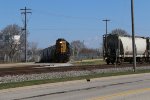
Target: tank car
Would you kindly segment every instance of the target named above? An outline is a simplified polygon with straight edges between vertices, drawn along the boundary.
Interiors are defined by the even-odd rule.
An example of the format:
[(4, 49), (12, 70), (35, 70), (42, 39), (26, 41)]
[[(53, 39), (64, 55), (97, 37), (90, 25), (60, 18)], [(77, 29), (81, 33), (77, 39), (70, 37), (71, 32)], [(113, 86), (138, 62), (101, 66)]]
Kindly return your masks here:
[(41, 50), (40, 54), (40, 58), (39, 62), (44, 63), (52, 63), (50, 62), (57, 63), (63, 63), (68, 62), (71, 54), (70, 53), (70, 44), (64, 39), (60, 38), (56, 40), (56, 44), (50, 47), (46, 48), (42, 50)]
[[(132, 42), (132, 37), (130, 36), (123, 36), (115, 34), (106, 34), (108, 35), (103, 35), (103, 57), (108, 65), (110, 63), (114, 64), (115, 62), (117, 63), (128, 62), (132, 63), (133, 59)], [(139, 62), (147, 62), (149, 61), (150, 51), (150, 38), (140, 37), (135, 37), (136, 58), (136, 61)]]

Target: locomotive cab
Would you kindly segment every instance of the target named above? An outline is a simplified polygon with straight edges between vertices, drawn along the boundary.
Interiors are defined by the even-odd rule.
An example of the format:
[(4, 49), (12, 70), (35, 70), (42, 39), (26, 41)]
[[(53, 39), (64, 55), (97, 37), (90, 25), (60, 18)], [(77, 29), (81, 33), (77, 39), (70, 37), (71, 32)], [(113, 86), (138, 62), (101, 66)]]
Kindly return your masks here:
[(65, 53), (67, 48), (66, 49), (67, 45), (66, 47), (66, 41), (60, 41), (57, 48), (58, 52), (62, 53), (61, 54)]
[(69, 59), (70, 53), (69, 49), (70, 51), (69, 44), (66, 40), (62, 39), (58, 39), (56, 42), (56, 50), (55, 54), (57, 59), (56, 58), (57, 61), (55, 62), (67, 62)]

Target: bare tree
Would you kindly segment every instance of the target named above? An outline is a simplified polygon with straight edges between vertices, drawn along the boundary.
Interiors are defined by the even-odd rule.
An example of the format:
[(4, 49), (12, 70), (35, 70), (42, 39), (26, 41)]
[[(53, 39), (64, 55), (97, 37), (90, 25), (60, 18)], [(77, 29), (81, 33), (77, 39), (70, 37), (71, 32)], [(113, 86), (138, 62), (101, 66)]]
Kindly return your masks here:
[(125, 30), (121, 29), (116, 29), (112, 30), (113, 31), (109, 34), (115, 34), (125, 36), (123, 35), (130, 36)]
[(77, 56), (82, 49), (87, 47), (83, 44), (85, 43), (80, 41), (81, 40), (75, 40), (77, 41), (72, 41), (71, 44), (71, 46), (73, 49), (74, 56)]
[[(7, 55), (10, 60), (13, 61), (13, 60), (18, 58), (15, 57), (19, 57), (18, 59), (20, 59), (20, 56), (22, 54), (24, 47), (24, 38), (25, 34), (24, 36), (23, 31), (21, 27), (15, 24), (11, 25), (9, 25), (5, 27), (2, 31), (2, 33), (4, 37), (4, 46), (3, 51), (5, 51), (5, 55)], [(15, 41), (15, 36), (19, 36), (20, 38), (17, 44)]]
[(80, 55), (84, 56), (84, 58), (96, 58), (100, 57), (100, 54), (99, 49), (92, 49), (88, 48), (84, 48), (79, 52), (79, 56)]
[(29, 60), (32, 61), (37, 61), (38, 59), (39, 52), (40, 50), (38, 48), (38, 43), (34, 42), (30, 42), (29, 44), (29, 48), (28, 52)]

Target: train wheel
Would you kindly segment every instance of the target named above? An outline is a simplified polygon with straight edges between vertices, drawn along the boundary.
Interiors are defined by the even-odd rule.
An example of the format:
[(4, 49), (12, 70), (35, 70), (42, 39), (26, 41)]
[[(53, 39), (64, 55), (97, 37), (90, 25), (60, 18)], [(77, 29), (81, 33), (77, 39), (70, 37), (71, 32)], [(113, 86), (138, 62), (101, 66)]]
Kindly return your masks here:
[(145, 58), (143, 58), (145, 57), (141, 58), (141, 60), (140, 64), (144, 64), (142, 63), (146, 62)]
[(120, 58), (119, 57), (117, 62), (119, 66), (120, 65), (121, 65), (122, 62)]
[(114, 64), (115, 62), (114, 58), (112, 61), (111, 59), (111, 63)]
[(114, 61), (111, 61), (112, 64), (114, 64)]
[(109, 66), (110, 60), (109, 59), (106, 59), (106, 62)]

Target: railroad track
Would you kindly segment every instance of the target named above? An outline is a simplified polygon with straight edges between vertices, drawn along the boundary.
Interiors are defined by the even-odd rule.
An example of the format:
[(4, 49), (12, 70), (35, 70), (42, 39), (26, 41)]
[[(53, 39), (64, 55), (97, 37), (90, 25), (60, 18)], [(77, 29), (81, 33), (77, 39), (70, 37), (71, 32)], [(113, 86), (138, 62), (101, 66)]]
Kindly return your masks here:
[[(72, 71), (79, 71), (88, 70), (101, 69), (116, 68), (131, 67), (132, 67), (132, 64), (125, 64), (114, 66), (116, 65), (108, 65), (105, 64), (101, 65), (90, 65), (74, 66), (69, 66), (65, 67), (67, 66), (55, 67), (46, 67), (38, 65), (34, 66), (26, 66), (18, 67), (4, 68), (0, 68), (0, 76), (13, 75), (29, 74), (45, 73), (52, 72), (57, 72)], [(137, 67), (148, 66), (150, 66), (150, 64), (137, 64)]]

